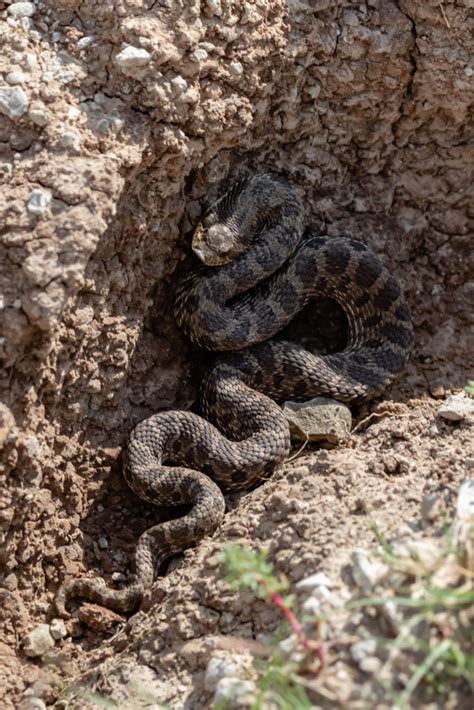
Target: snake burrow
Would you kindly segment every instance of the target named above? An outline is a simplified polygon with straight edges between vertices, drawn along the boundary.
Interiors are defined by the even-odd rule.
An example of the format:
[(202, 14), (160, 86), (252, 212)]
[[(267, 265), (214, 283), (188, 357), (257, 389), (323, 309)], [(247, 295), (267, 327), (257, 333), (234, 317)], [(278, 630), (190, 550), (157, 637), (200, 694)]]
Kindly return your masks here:
[[(59, 590), (55, 603), (60, 614), (67, 617), (66, 602), (75, 595), (121, 612), (134, 609), (151, 586), (161, 562), (215, 531), (224, 516), (225, 506), (222, 490), (244, 490), (272, 473), (288, 456), (290, 445), (288, 425), (278, 402), (328, 396), (346, 403), (357, 403), (380, 394), (406, 365), (414, 338), (410, 313), (397, 279), (363, 243), (352, 239), (315, 236), (303, 239), (304, 211), (298, 195), (285, 181), (265, 173), (238, 181), (207, 212), (194, 233), (192, 248), (205, 265), (194, 270), (178, 286), (175, 311), (178, 323), (191, 340), (210, 351), (233, 351), (220, 357), (204, 379), (201, 390), (202, 417), (187, 411), (163, 411), (139, 423), (130, 435), (125, 458), (125, 479), (140, 498), (162, 506), (190, 504), (190, 512), (183, 517), (153, 526), (140, 537), (135, 554), (135, 574), (131, 583), (120, 590), (107, 588), (94, 579), (79, 578), (68, 582)], [(313, 354), (297, 344), (283, 341), (267, 341), (282, 328), (315, 296), (331, 297), (341, 305), (347, 317), (349, 337), (345, 350), (329, 355)]]

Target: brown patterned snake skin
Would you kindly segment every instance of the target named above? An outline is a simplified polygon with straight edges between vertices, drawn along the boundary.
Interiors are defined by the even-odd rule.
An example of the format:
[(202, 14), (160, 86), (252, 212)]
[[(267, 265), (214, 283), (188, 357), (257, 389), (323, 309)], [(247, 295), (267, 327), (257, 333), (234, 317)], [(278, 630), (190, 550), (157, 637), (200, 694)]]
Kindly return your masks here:
[[(193, 238), (193, 249), (205, 264), (184, 279), (177, 290), (176, 320), (192, 340), (208, 350), (235, 351), (219, 358), (202, 384), (201, 401), (204, 418), (187, 411), (160, 412), (137, 425), (128, 440), (124, 478), (139, 497), (159, 505), (190, 504), (190, 512), (180, 518), (153, 526), (142, 535), (136, 549), (134, 578), (128, 586), (114, 591), (91, 579), (75, 579), (62, 586), (55, 600), (59, 614), (67, 616), (66, 601), (76, 595), (121, 612), (136, 608), (163, 560), (181, 551), (213, 532), (222, 520), (225, 508), (222, 490), (242, 490), (267, 477), (289, 455), (290, 443), (288, 425), (277, 402), (287, 399), (304, 400), (321, 394), (348, 403), (356, 403), (381, 393), (406, 364), (414, 340), (410, 314), (396, 278), (382, 264), (379, 258), (358, 240), (317, 236), (302, 241), (304, 216), (301, 200), (285, 182), (269, 175), (259, 175), (237, 182), (205, 215)], [(336, 299), (347, 314), (349, 337), (344, 351), (324, 356), (311, 353), (296, 344), (282, 341), (267, 341), (297, 314), (311, 297), (320, 295)]]

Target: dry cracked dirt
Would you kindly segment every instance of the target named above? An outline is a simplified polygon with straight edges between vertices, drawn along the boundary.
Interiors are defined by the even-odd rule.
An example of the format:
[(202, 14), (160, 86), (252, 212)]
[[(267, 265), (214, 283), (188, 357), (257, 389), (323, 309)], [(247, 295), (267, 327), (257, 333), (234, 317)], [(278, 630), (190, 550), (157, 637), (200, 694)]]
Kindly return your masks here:
[[(353, 548), (374, 544), (373, 519), (386, 536), (416, 524), (425, 495), (456, 491), (473, 466), (472, 418), (458, 423), (441, 420), (435, 415), (443, 397), (464, 387), (473, 372), (474, 265), (473, 260), (473, 18), (471, 1), (240, 0), (35, 0), (31, 2), (0, 2), (0, 76), (1, 272), (0, 315), (1, 575), (0, 704), (5, 708), (66, 707), (69, 689), (95, 689), (96, 700), (79, 692), (75, 707), (99, 707), (105, 697), (121, 707), (211, 708), (213, 695), (204, 678), (209, 659), (224, 637), (261, 641), (281, 623), (277, 611), (248, 594), (228, 591), (214, 555), (230, 541), (268, 551), (277, 573), (284, 573), (292, 584), (320, 570), (335, 581)], [(164, 408), (189, 408), (195, 402), (199, 380), (210, 358), (187, 343), (172, 318), (173, 287), (189, 252), (190, 236), (205, 204), (215, 197), (226, 179), (267, 170), (287, 177), (303, 197), (309, 226), (321, 234), (354, 236), (379, 253), (402, 282), (414, 316), (416, 344), (408, 370), (382, 398), (353, 412), (358, 426), (347, 446), (325, 451), (314, 444), (252, 493), (231, 497), (224, 524), (214, 536), (174, 561), (155, 585), (145, 608), (117, 630), (97, 630), (75, 618), (56, 630), (55, 647), (44, 657), (28, 658), (22, 641), (37, 625), (54, 623), (53, 596), (62, 580), (88, 572), (102, 575), (109, 585), (126, 579), (137, 537), (163, 514), (138, 500), (121, 480), (120, 451), (133, 424)], [(362, 691), (369, 675), (347, 664), (335, 674), (327, 667), (316, 707), (368, 707)], [(303, 332), (315, 327), (323, 343), (344, 324), (331, 304), (316, 304), (297, 326)], [(463, 688), (448, 702), (459, 709), (469, 702)], [(391, 707), (381, 695), (377, 707)]]

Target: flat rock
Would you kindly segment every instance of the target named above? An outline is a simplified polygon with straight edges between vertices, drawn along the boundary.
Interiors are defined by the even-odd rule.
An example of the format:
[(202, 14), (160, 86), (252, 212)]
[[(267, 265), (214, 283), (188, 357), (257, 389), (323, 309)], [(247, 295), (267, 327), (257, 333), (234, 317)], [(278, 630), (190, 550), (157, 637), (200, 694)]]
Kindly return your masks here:
[(32, 657), (42, 656), (53, 648), (54, 648), (55, 642), (51, 635), (49, 625), (47, 624), (40, 624), (24, 637), (22, 645), (25, 655)]
[(303, 441), (324, 441), (334, 446), (348, 440), (352, 424), (352, 416), (349, 408), (345, 405), (329, 398), (318, 397), (302, 403), (289, 401), (284, 403), (283, 412), (289, 424), (292, 438)]
[(462, 421), (470, 416), (474, 416), (474, 399), (465, 393), (463, 392), (448, 397), (437, 410), (437, 416), (449, 421)]

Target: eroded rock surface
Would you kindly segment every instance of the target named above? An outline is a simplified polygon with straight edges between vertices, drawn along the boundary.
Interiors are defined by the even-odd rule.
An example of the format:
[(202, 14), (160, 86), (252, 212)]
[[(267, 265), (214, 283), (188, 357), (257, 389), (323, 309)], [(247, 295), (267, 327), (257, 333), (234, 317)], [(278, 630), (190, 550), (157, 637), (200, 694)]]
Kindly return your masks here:
[[(2, 609), (4, 640), (13, 649), (17, 639), (50, 616), (50, 604), (59, 581), (94, 566), (105, 575), (125, 573), (136, 538), (157, 516), (131, 495), (120, 479), (120, 446), (134, 423), (162, 408), (190, 406), (206, 359), (186, 344), (171, 316), (173, 287), (203, 203), (217, 194), (221, 179), (261, 169), (285, 174), (304, 196), (308, 222), (319, 232), (357, 237), (379, 252), (404, 283), (414, 314), (417, 342), (409, 372), (386, 397), (443, 393), (466, 382), (472, 310), (472, 152), (469, 136), (473, 78), (472, 26), (466, 2), (345, 2), (208, 0), (204, 2), (121, 0), (109, 3), (43, 0), (0, 5), (0, 173), (2, 177), (0, 268), (0, 307), (2, 476)], [(191, 598), (178, 608), (174, 632), (182, 642), (211, 627), (222, 632), (252, 624), (251, 618), (231, 624), (208, 611), (200, 628)], [(31, 683), (24, 661), (7, 652), (4, 707)], [(447, 475), (460, 475), (456, 457), (465, 430), (440, 423), (437, 435), (452, 459)], [(385, 471), (378, 451), (362, 440), (360, 470)], [(263, 496), (275, 496), (267, 483), (238, 515), (258, 518)], [(415, 490), (421, 487), (433, 446), (427, 437), (424, 460), (413, 473)], [(302, 574), (318, 570), (311, 560), (292, 548), (291, 555)], [(286, 542), (281, 538), (274, 559), (285, 568)], [(315, 529), (314, 549), (324, 548), (324, 533)], [(288, 478), (287, 499), (300, 495)], [(173, 673), (172, 655), (159, 671)], [(167, 612), (155, 612), (161, 630)], [(267, 522), (260, 519), (263, 545)], [(109, 547), (97, 544), (105, 535)]]

